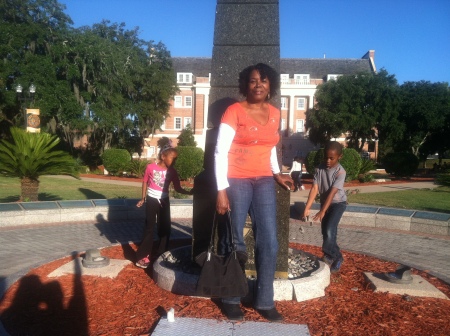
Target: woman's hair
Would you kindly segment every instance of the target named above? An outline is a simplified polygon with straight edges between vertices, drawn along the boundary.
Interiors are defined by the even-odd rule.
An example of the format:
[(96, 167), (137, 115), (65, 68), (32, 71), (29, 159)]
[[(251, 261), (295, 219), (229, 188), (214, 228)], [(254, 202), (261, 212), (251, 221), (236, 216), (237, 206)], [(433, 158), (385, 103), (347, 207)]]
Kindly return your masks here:
[(240, 72), (239, 77), (239, 92), (245, 97), (247, 96), (248, 86), (250, 79), (251, 71), (255, 70), (259, 72), (261, 79), (269, 78), (270, 86), (270, 97), (274, 97), (277, 93), (279, 89), (280, 85), (280, 78), (278, 73), (270, 66), (263, 63), (257, 63), (259, 64), (249, 66)]
[(325, 146), (324, 150), (325, 152), (329, 150), (334, 150), (339, 155), (341, 155), (343, 151), (343, 145), (336, 141), (329, 141)]

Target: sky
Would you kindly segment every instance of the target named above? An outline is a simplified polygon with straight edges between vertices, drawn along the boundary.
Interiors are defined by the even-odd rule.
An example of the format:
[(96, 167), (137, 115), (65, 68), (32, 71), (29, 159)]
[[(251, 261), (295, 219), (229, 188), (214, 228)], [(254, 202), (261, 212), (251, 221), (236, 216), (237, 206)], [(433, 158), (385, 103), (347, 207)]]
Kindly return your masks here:
[[(368, 50), (375, 50), (375, 64), (378, 70), (384, 68), (390, 75), (395, 75), (399, 83), (410, 81), (450, 82), (450, 0), (279, 0), (280, 22), (280, 50), (282, 58), (361, 58)], [(163, 42), (173, 57), (189, 56), (194, 57), (211, 57), (212, 53), (216, 0), (58, 0), (67, 6), (65, 13), (71, 17), (76, 28), (87, 25), (91, 26), (105, 19), (115, 23), (125, 23), (128, 29), (140, 28), (140, 37), (148, 41)]]

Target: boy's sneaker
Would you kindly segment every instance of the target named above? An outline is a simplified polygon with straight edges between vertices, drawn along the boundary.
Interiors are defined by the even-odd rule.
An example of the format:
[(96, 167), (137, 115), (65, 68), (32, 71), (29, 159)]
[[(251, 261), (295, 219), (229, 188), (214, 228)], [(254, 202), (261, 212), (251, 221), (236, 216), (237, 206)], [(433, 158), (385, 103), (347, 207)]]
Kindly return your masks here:
[(305, 190), (305, 187), (303, 185), (299, 188), (301, 188), (301, 190)]
[(343, 262), (343, 260), (344, 259), (340, 258), (336, 260), (331, 264), (330, 270), (332, 274), (333, 273), (339, 272), (340, 269)]
[(148, 256), (144, 258), (143, 258), (135, 263), (136, 266), (141, 268), (145, 268), (144, 269), (148, 267), (150, 263), (150, 261), (148, 257)]
[(331, 268), (332, 263), (333, 265), (334, 260), (330, 257), (326, 255), (325, 254), (322, 258), (322, 261), (326, 264)]

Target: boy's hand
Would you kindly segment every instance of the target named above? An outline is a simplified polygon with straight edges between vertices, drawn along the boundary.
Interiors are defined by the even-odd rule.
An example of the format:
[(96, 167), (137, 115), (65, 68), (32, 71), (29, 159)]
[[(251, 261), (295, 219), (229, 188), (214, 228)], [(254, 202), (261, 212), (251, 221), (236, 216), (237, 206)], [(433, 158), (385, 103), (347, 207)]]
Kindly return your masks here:
[(302, 220), (306, 221), (310, 214), (310, 210), (308, 208), (307, 210), (305, 209), (302, 216)]
[(318, 213), (313, 216), (313, 220), (317, 221), (322, 222), (323, 216), (324, 218), (324, 215), (326, 214), (321, 211), (318, 212)]

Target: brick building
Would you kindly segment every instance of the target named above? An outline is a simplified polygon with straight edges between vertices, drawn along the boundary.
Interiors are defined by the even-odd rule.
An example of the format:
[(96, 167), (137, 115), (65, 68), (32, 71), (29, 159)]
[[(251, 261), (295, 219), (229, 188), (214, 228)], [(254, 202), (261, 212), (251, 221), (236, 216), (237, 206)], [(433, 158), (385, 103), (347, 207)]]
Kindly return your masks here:
[[(376, 72), (374, 57), (374, 50), (370, 50), (362, 58), (354, 59), (330, 59), (325, 57), (321, 59), (307, 58), (282, 58), (280, 66), (280, 77), (281, 85), (280, 90), (281, 120), (283, 160), (283, 164), (290, 164), (294, 156), (298, 155), (303, 157), (315, 147), (308, 139), (308, 132), (305, 128), (306, 110), (314, 106), (314, 97), (318, 85), (342, 75), (348, 75), (363, 72)], [(211, 58), (193, 57), (173, 57), (173, 64), (177, 77), (177, 82), (180, 90), (171, 102), (170, 115), (165, 121), (161, 131), (157, 131), (152, 138), (146, 138), (143, 156), (148, 158), (157, 156), (157, 141), (164, 136), (168, 137), (176, 144), (178, 135), (189, 123), (192, 127), (198, 146), (204, 149), (207, 126), (211, 72)], [(336, 139), (343, 142), (345, 138)]]

